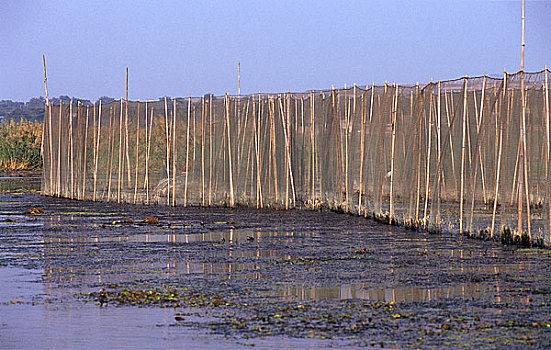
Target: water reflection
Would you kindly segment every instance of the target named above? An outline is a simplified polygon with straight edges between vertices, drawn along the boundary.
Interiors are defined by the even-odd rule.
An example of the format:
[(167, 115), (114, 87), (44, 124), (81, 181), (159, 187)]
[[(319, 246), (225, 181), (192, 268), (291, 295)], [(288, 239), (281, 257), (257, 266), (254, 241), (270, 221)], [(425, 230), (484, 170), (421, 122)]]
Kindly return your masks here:
[(514, 297), (508, 296), (500, 296), (495, 286), (488, 284), (461, 283), (461, 284), (446, 287), (424, 288), (409, 286), (391, 288), (383, 287), (367, 288), (362, 284), (345, 284), (330, 286), (286, 285), (278, 287), (276, 291), (270, 293), (274, 296), (282, 296), (285, 300), (294, 301), (292, 300), (311, 301), (357, 299), (373, 302), (395, 303), (416, 302), (426, 302), (456, 298), (466, 298), (491, 300), (497, 302), (510, 302), (529, 303), (529, 298), (518, 296)]
[(32, 172), (27, 174), (22, 173), (23, 176), (0, 176), (0, 192), (26, 191), (39, 191), (41, 188), (41, 182), (42, 178), (40, 173)]
[[(123, 242), (146, 243), (185, 243), (208, 242), (228, 243), (261, 242), (267, 238), (283, 238), (282, 242), (292, 242), (294, 238), (308, 235), (304, 233), (297, 234), (293, 232), (266, 232), (259, 230), (254, 231), (247, 229), (231, 229), (227, 231), (213, 231), (202, 233), (184, 234), (186, 233), (168, 234), (156, 234), (142, 233), (130, 235), (105, 236), (85, 237), (87, 236), (71, 237), (49, 236), (44, 236), (44, 243), (104, 243)], [(311, 236), (316, 235), (312, 232)]]
[[(176, 280), (190, 277), (217, 280), (237, 280), (241, 283), (259, 283), (266, 287), (258, 294), (290, 300), (319, 300), (358, 299), (375, 302), (425, 302), (455, 298), (470, 298), (494, 301), (528, 303), (528, 297), (512, 296), (504, 292), (502, 275), (507, 274), (514, 276), (534, 269), (530, 262), (505, 263), (503, 251), (495, 247), (471, 250), (449, 245), (443, 248), (438, 246), (438, 237), (428, 240), (421, 236), (395, 238), (391, 235), (378, 236), (372, 233), (339, 232), (331, 231), (324, 233), (285, 229), (279, 227), (206, 230), (194, 233), (197, 228), (180, 224), (167, 228), (135, 226), (122, 227), (115, 230), (99, 230), (88, 225), (79, 226), (78, 219), (69, 231), (60, 231), (56, 224), (50, 223), (42, 236), (46, 254), (62, 260), (45, 260), (45, 280), (52, 282), (75, 284), (90, 283), (118, 283), (140, 279), (151, 280), (162, 278)], [(430, 265), (430, 289), (426, 279), (417, 281), (412, 276), (423, 276), (422, 266)], [(329, 251), (336, 260), (315, 258), (321, 252)], [(340, 263), (352, 268), (339, 272)], [(322, 285), (316, 283), (317, 276), (324, 276)], [(79, 267), (75, 266), (71, 261), (79, 261)], [(389, 287), (389, 283), (404, 283)], [(351, 283), (346, 281), (360, 281), (365, 283)], [(333, 278), (336, 282), (326, 283)]]

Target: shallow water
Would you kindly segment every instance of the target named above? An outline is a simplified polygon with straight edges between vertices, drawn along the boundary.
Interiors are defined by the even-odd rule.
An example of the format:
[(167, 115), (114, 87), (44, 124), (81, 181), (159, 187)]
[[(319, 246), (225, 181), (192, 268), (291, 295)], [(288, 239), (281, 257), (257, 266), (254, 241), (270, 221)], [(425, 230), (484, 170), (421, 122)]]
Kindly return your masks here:
[[(389, 347), (526, 346), (551, 346), (551, 258), (548, 250), (525, 249), (447, 235), (429, 235), (378, 224), (356, 217), (325, 212), (281, 211), (217, 208), (148, 207), (74, 201), (45, 197), (19, 190), (0, 193), (0, 337), (3, 348), (196, 347), (223, 348), (256, 347), (310, 348), (333, 346)], [(182, 301), (176, 308), (142, 307), (121, 305), (113, 298), (102, 308), (96, 301), (100, 287), (115, 295), (126, 290), (180, 290)], [(190, 295), (205, 295), (206, 300), (220, 297), (226, 304), (197, 306), (185, 300)], [(25, 209), (40, 207), (46, 212), (42, 215), (24, 215)], [(144, 218), (153, 215), (160, 218), (158, 225), (143, 225)], [(178, 314), (185, 314), (185, 322), (174, 319)]]

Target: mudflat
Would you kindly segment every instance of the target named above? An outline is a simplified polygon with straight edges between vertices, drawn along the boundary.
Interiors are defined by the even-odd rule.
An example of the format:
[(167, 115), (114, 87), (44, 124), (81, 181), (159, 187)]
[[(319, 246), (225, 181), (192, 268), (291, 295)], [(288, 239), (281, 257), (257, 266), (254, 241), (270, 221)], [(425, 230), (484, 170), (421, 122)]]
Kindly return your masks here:
[(28, 187), (18, 190), (10, 187), (0, 194), (0, 337), (3, 348), (53, 348), (144, 347), (274, 348), (366, 347), (417, 348), (497, 347), (538, 348), (551, 347), (551, 254), (550, 250), (526, 248), (444, 234), (426, 234), (381, 224), (358, 217), (325, 211), (290, 210), (284, 211), (235, 208), (169, 207), (86, 202), (42, 196)]

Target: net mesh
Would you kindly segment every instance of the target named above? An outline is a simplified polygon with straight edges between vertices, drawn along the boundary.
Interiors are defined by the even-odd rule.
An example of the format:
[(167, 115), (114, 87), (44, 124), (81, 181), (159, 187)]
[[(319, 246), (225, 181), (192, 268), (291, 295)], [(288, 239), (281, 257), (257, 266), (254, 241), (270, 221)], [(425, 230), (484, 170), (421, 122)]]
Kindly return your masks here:
[(43, 192), (48, 195), (88, 200), (171, 205), (216, 205), (289, 208), (327, 208), (426, 230), (501, 237), (506, 240), (527, 240), (550, 246), (550, 195), (551, 191), (548, 71), (534, 73), (504, 74), (504, 78), (478, 77), (408, 86), (384, 85), (295, 93), (167, 99), (146, 102), (118, 100), (111, 103), (51, 105), (46, 109), (44, 129), (44, 171)]

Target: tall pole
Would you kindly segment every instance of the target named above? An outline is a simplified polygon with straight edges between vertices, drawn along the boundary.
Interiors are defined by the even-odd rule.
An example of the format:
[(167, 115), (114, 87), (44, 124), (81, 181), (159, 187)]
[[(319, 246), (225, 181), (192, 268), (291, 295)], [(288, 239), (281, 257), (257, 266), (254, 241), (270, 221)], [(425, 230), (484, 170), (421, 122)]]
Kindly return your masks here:
[(240, 92), (240, 61), (238, 61), (238, 97), (240, 98), (241, 93)]
[[(51, 107), (49, 101), (49, 96), (48, 94), (47, 83), (46, 64), (45, 55), (43, 55), (44, 75), (44, 80), (46, 99), (46, 106), (48, 114), (48, 124), (49, 130), (48, 134), (49, 152), (50, 167), (49, 172), (50, 177), (49, 181), (48, 190), (48, 194), (53, 194), (51, 189), (53, 184), (53, 156), (52, 133), (52, 114)], [(46, 123), (44, 123), (43, 126), (42, 138), (41, 153), (43, 158), (43, 162), (45, 161), (44, 150), (44, 139), (45, 131), (44, 127)], [(43, 163), (44, 174), (45, 176), (45, 163)], [(60, 137), (60, 135), (57, 136)]]
[(525, 0), (522, 0), (522, 16), (521, 20), (522, 24), (522, 34), (521, 53), (521, 71), (524, 71), (524, 61), (525, 41)]

